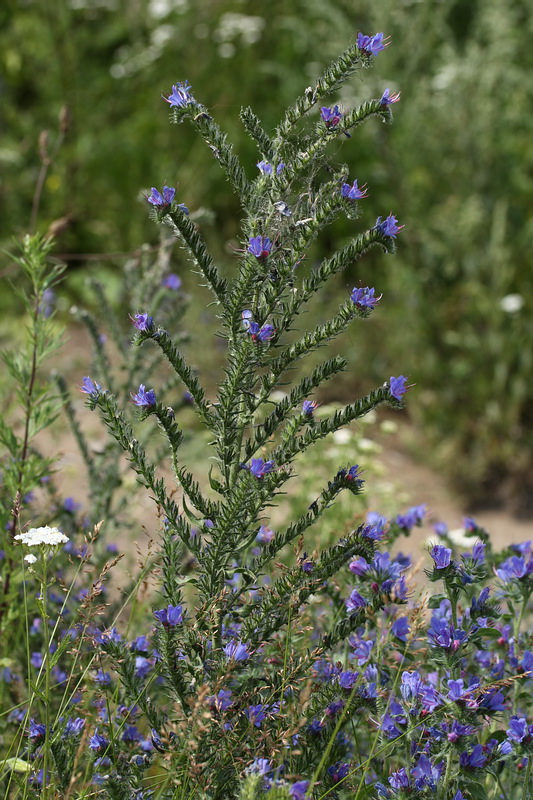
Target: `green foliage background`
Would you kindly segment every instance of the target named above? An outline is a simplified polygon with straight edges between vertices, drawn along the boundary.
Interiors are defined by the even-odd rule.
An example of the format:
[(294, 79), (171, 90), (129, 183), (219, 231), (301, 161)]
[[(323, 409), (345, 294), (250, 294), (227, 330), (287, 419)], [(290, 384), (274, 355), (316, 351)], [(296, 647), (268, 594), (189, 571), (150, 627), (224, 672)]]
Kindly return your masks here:
[[(170, 127), (161, 94), (175, 81), (189, 79), (196, 97), (217, 117), (254, 175), (257, 153), (238, 123), (239, 108), (250, 104), (270, 130), (283, 109), (358, 32), (391, 34), (393, 45), (378, 56), (376, 66), (333, 100), (349, 107), (388, 88), (403, 92), (391, 127), (372, 120), (351, 143), (335, 141), (331, 158), (350, 162), (352, 177), (370, 185), (361, 222), (339, 222), (311, 253), (302, 271), (353, 233), (392, 210), (406, 226), (394, 261), (370, 254), (324, 303), (333, 304), (355, 284), (373, 285), (387, 297), (386, 309), (360, 328), (344, 390), (350, 396), (384, 375), (407, 374), (417, 385), (408, 407), (427, 434), (432, 456), (473, 500), (506, 499), (526, 511), (533, 495), (532, 361), (533, 328), (531, 259), (533, 188), (532, 18), (527, 0), (266, 0), (7, 0), (0, 11), (1, 119), (3, 134), (0, 149), (0, 242), (5, 246), (30, 227), (32, 201), (40, 168), (38, 141), (41, 130), (48, 130), (48, 153), (53, 152), (62, 118), (65, 138), (45, 178), (37, 224), (44, 232), (59, 219), (57, 252), (68, 255), (70, 292), (76, 291), (80, 276), (93, 267), (81, 254), (126, 253), (157, 239), (157, 228), (148, 218), (142, 190), (179, 182), (178, 197), (192, 209), (209, 209), (201, 223), (216, 258), (229, 269), (238, 240), (239, 207), (208, 151), (186, 128)], [(192, 314), (188, 322), (198, 347), (205, 342), (201, 314)], [(117, 258), (102, 259), (109, 281), (117, 271)], [(0, 298), (4, 313), (13, 305), (4, 283)], [(180, 260), (176, 265), (188, 290), (187, 265)]]

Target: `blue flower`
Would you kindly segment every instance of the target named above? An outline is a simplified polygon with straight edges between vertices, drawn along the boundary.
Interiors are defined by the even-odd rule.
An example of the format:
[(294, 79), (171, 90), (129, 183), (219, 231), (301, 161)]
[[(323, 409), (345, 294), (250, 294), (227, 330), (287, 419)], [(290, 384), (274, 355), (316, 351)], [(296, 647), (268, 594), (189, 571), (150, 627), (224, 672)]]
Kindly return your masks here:
[(483, 748), (481, 744), (477, 744), (470, 753), (466, 752), (461, 753), (460, 758), (460, 766), (464, 768), (479, 769), (485, 765), (487, 758), (483, 752)]
[(147, 313), (136, 313), (132, 319), (133, 324), (136, 329), (142, 332), (146, 332), (150, 331), (153, 327), (153, 317), (148, 315)]
[(343, 113), (336, 104), (333, 108), (323, 107), (322, 106), (320, 115), (326, 126), (329, 129), (336, 127), (342, 119)]
[(251, 724), (258, 728), (260, 727), (262, 722), (266, 719), (268, 710), (268, 706), (261, 704), (257, 704), (255, 705), (251, 705), (243, 710), (248, 719)]
[(394, 238), (406, 226), (398, 226), (398, 219), (391, 213), (382, 221), (382, 217), (378, 217), (374, 228), (379, 231), (384, 235)]
[(174, 606), (168, 604), (167, 608), (159, 610), (153, 612), (155, 617), (162, 623), (165, 628), (174, 627), (182, 623), (184, 619), (184, 611), (181, 605)]
[(358, 32), (357, 45), (361, 50), (368, 54), (375, 56), (380, 52), (383, 51), (390, 42), (384, 39), (384, 34), (381, 32), (372, 36), (364, 35)]
[(70, 736), (74, 737), (80, 735), (84, 728), (85, 724), (85, 720), (79, 716), (73, 720), (69, 718), (65, 726), (64, 735), (68, 737)]
[(407, 636), (410, 632), (410, 628), (408, 618), (403, 616), (396, 619), (393, 624), (391, 629), (394, 636), (403, 642), (407, 642)]
[(248, 774), (258, 775), (263, 776), (267, 775), (272, 769), (271, 763), (268, 759), (258, 758), (253, 761), (252, 764), (247, 767), (245, 771)]
[(354, 180), (353, 184), (343, 183), (341, 187), (341, 196), (347, 200), (354, 201), (359, 199), (363, 199), (367, 197), (366, 184), (360, 188), (358, 186), (358, 181)]
[(245, 661), (249, 658), (250, 654), (248, 650), (247, 644), (240, 641), (230, 641), (224, 648), (224, 652), (228, 660), (241, 661)]
[(98, 733), (98, 729), (96, 729), (94, 734), (90, 737), (89, 742), (89, 746), (92, 750), (101, 755), (108, 749), (109, 745), (109, 741), (105, 737)]
[(249, 322), (248, 331), (253, 341), (258, 341), (263, 342), (271, 340), (275, 333), (275, 328), (270, 324), (265, 324), (261, 327), (253, 320)]
[(302, 405), (302, 412), (304, 416), (308, 417), (312, 417), (315, 409), (317, 408), (318, 404), (316, 401), (309, 400), (305, 400)]
[(275, 467), (274, 461), (270, 460), (266, 461), (260, 458), (258, 459), (252, 459), (251, 464), (249, 465), (241, 465), (243, 468), (249, 470), (252, 475), (257, 478), (260, 479), (272, 472)]
[(160, 208), (168, 206), (173, 202), (175, 195), (176, 189), (172, 187), (164, 186), (161, 194), (156, 188), (152, 187), (150, 196), (146, 198), (149, 203)]
[(182, 282), (181, 278), (177, 274), (171, 273), (163, 279), (161, 283), (162, 287), (176, 291), (180, 289)]
[(263, 236), (258, 236), (256, 237), (250, 237), (249, 240), (248, 252), (250, 253), (259, 259), (265, 259), (271, 253), (272, 243), (269, 237)]
[(452, 550), (442, 545), (434, 545), (430, 551), (430, 554), (433, 559), (435, 563), (435, 568), (440, 570), (446, 568), (450, 565), (451, 561)]
[(521, 743), (529, 734), (529, 730), (526, 718), (521, 718), (517, 716), (513, 716), (510, 720), (508, 730), (506, 731), (508, 739), (518, 743)]
[(163, 95), (163, 97), (170, 105), (172, 107), (182, 108), (188, 105), (195, 105), (196, 102), (191, 93), (191, 87), (188, 81), (183, 82), (179, 82), (175, 85), (172, 86), (172, 91), (167, 97)]
[(389, 383), (389, 391), (392, 397), (399, 401), (400, 401), (403, 395), (407, 390), (407, 377), (401, 375), (397, 377), (391, 377)]
[[(426, 507), (425, 503), (420, 505), (409, 508), (405, 514), (398, 515), (395, 520), (396, 524), (408, 534), (414, 526), (422, 524), (426, 511)], [(397, 379), (391, 378), (391, 382), (397, 380), (407, 380), (401, 376)]]
[(135, 394), (132, 393), (131, 396), (133, 401), (136, 406), (146, 408), (151, 408), (155, 407), (156, 403), (156, 397), (155, 393), (153, 389), (147, 390), (146, 389), (144, 384), (140, 384), (138, 392)]
[(356, 612), (363, 608), (367, 605), (367, 601), (365, 599), (358, 591), (354, 589), (348, 598), (345, 603), (347, 611), (351, 614)]
[(373, 309), (381, 299), (382, 295), (378, 297), (375, 296), (375, 288), (365, 287), (354, 287), (350, 296), (353, 303), (359, 308), (366, 308)]
[(384, 91), (380, 99), (380, 104), (383, 106), (387, 106), (394, 103), (399, 102), (400, 98), (400, 92), (396, 92), (390, 95), (390, 91), (387, 87)]
[[(265, 175), (270, 175), (273, 173), (273, 169), (272, 165), (268, 162), (263, 160), (256, 164), (261, 173)], [(279, 163), (276, 168), (276, 174), (280, 174), (285, 167), (285, 163)]]
[(340, 673), (338, 678), (339, 684), (343, 689), (347, 690), (351, 690), (357, 682), (360, 673), (348, 670), (347, 670)]
[(101, 388), (100, 384), (92, 380), (89, 376), (85, 376), (82, 381), (82, 383), (79, 388), (81, 392), (87, 394), (93, 398), (97, 398)]
[(33, 745), (37, 746), (43, 742), (46, 736), (46, 727), (44, 724), (36, 723), (32, 717), (29, 723), (28, 737)]
[(101, 686), (109, 686), (112, 684), (112, 680), (110, 674), (100, 669), (96, 673), (94, 678), (94, 682)]
[(211, 696), (207, 698), (207, 701), (212, 708), (219, 712), (227, 710), (233, 703), (232, 699), (232, 691), (230, 690), (221, 689), (216, 696)]
[(311, 781), (305, 780), (294, 782), (290, 788), (289, 793), (291, 800), (307, 800), (307, 796), (306, 792), (310, 782)]
[(409, 777), (404, 767), (397, 771), (391, 774), (389, 778), (389, 783), (394, 790), (408, 789), (410, 786)]
[(337, 783), (347, 776), (350, 771), (350, 764), (345, 762), (338, 762), (328, 768), (327, 772), (331, 777), (334, 783)]

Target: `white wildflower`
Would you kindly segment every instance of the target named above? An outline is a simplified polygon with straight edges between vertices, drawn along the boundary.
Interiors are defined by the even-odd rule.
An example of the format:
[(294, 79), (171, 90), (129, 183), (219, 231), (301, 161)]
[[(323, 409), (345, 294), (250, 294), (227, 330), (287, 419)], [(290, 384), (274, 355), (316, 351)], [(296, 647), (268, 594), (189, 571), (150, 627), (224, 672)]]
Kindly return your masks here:
[(500, 303), (501, 309), (507, 313), (515, 313), (521, 310), (525, 302), (523, 296), (519, 294), (513, 293), (514, 294), (509, 294), (501, 298)]
[(51, 546), (63, 544), (69, 541), (68, 537), (56, 527), (45, 526), (38, 528), (30, 528), (27, 532), (14, 536), (15, 539), (28, 546), (32, 546), (47, 545)]
[(37, 562), (37, 558), (36, 556), (32, 554), (27, 554), (29, 555), (24, 556), (24, 561), (31, 565)]

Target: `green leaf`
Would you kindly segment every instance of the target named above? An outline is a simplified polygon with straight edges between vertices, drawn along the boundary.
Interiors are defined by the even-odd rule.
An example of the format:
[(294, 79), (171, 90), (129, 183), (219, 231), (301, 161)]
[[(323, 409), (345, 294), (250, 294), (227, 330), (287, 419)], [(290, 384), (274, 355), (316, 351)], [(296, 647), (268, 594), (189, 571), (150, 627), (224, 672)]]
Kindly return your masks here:
[(501, 632), (494, 628), (486, 627), (478, 630), (475, 635), (480, 637), (498, 639), (501, 637)]
[(429, 600), (428, 605), (429, 609), (435, 609), (439, 607), (441, 602), (447, 599), (446, 595), (442, 594), (433, 595)]

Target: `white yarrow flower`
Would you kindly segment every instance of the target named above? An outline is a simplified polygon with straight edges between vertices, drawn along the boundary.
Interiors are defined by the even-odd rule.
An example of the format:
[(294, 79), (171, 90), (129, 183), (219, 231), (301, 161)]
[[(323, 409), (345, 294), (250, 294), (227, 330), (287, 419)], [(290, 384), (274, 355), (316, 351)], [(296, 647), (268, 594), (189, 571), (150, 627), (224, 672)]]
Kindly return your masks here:
[(27, 532), (14, 536), (15, 539), (28, 546), (34, 546), (45, 545), (54, 546), (63, 544), (69, 541), (68, 537), (56, 527), (45, 526), (38, 528), (30, 528)]
[(25, 561), (29, 564), (33, 564), (37, 562), (37, 560), (38, 560), (36, 556), (32, 554), (27, 554), (29, 555), (24, 556), (24, 561)]

